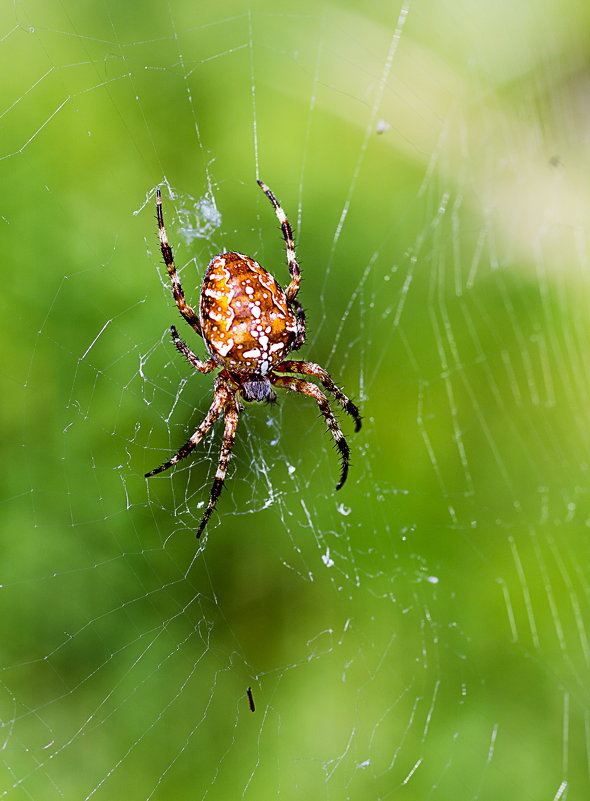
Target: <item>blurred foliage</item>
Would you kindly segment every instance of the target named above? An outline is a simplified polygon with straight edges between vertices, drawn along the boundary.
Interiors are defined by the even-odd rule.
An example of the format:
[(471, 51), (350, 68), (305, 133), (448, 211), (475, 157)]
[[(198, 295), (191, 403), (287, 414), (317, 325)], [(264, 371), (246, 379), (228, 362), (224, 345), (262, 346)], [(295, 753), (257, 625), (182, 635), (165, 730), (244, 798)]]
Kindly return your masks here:
[[(575, 3), (410, 2), (403, 13), (393, 3), (256, 4), (31, 2), (3, 7), (2, 213), (6, 285), (2, 303), (4, 569), (2, 599), (4, 765), (1, 788), (8, 798), (273, 798), (531, 798), (582, 798), (588, 786), (588, 460), (588, 81), (589, 8)], [(167, 226), (187, 296), (196, 304), (202, 271), (213, 254), (231, 248), (250, 254), (286, 281), (283, 247), (272, 210), (254, 182), (258, 174), (275, 190), (295, 226), (310, 334), (301, 356), (324, 364), (360, 403), (366, 420), (359, 436), (343, 421), (354, 457), (349, 483), (335, 496), (337, 461), (315, 409), (299, 397), (284, 397), (276, 408), (249, 407), (242, 417), (231, 475), (202, 549), (193, 534), (215, 467), (219, 433), (184, 467), (147, 485), (142, 475), (180, 445), (208, 408), (211, 377), (191, 376), (168, 341), (168, 326), (178, 318), (161, 265), (154, 215), (154, 188), (162, 184)], [(219, 212), (220, 222), (195, 235), (186, 226), (204, 224), (202, 199)], [(251, 684), (257, 708), (251, 715), (244, 691)]]

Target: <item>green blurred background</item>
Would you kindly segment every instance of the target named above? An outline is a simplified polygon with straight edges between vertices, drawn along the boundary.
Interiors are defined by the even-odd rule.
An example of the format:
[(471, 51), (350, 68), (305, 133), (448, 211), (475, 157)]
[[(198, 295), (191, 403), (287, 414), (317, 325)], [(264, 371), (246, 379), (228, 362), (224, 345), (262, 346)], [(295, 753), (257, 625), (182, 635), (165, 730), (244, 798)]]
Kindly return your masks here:
[[(590, 10), (575, 2), (467, 3), (447, 1), (298, 3), (92, 2), (2, 2), (1, 225), (5, 283), (2, 320), (3, 425), (1, 642), (2, 795), (12, 799), (268, 799), (578, 799), (590, 791), (589, 492), (588, 290)], [(212, 377), (192, 375), (169, 342), (168, 325), (180, 322), (162, 268), (156, 235), (154, 189), (162, 185), (167, 225), (187, 296), (195, 303), (202, 272), (212, 255), (229, 248), (253, 255), (285, 283), (284, 248), (271, 207), (254, 183), (258, 174), (275, 190), (295, 227), (310, 334), (301, 356), (324, 364), (361, 405), (365, 423), (359, 435), (343, 420), (354, 458), (348, 484), (336, 495), (337, 459), (316, 409), (302, 397), (282, 397), (277, 407), (250, 406), (242, 417), (230, 476), (206, 537), (199, 545), (193, 537), (215, 469), (220, 431), (180, 468), (148, 483), (142, 476), (185, 441), (211, 403)], [(204, 348), (185, 326), (182, 335), (201, 356)], [(257, 709), (250, 713), (245, 692), (251, 684)]]

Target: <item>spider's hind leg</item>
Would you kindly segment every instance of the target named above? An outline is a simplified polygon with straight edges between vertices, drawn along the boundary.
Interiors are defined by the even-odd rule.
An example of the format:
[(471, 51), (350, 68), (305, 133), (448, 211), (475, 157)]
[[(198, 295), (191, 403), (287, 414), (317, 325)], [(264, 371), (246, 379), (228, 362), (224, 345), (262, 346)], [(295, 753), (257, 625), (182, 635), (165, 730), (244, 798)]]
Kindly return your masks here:
[(189, 362), (195, 369), (202, 373), (208, 373), (218, 367), (217, 363), (211, 358), (204, 362), (196, 356), (184, 342), (180, 338), (174, 324), (171, 327), (172, 340), (177, 349)]
[[(289, 303), (293, 303), (298, 292), (301, 278), (300, 269), (296, 258), (295, 247), (291, 226), (284, 211), (276, 197), (270, 189), (261, 180), (257, 180), (257, 182), (272, 204), (281, 227), (286, 247), (286, 252), (291, 281), (285, 291), (286, 296)], [(302, 313), (302, 309), (298, 303), (297, 305)]]
[(290, 302), (290, 306), (294, 309), (297, 325), (297, 334), (291, 350), (299, 350), (305, 341), (306, 335), (306, 318), (304, 310), (300, 303), (295, 299)]
[(161, 192), (159, 188), (156, 191), (156, 206), (161, 252), (171, 280), (173, 293), (174, 298), (179, 311), (189, 325), (202, 337), (202, 333), (200, 323), (197, 315), (192, 307), (186, 302), (180, 280), (175, 267), (172, 250), (169, 244), (163, 218)]

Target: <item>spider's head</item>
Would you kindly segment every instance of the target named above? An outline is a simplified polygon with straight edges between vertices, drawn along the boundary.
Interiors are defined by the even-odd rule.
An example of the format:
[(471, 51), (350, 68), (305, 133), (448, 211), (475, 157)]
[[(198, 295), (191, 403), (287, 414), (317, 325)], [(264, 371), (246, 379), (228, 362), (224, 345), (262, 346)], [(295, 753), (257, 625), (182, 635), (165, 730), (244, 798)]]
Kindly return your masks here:
[(244, 380), (241, 385), (242, 390), (245, 400), (250, 402), (259, 401), (257, 402), (265, 401), (271, 403), (276, 401), (276, 395), (271, 386), (269, 379), (262, 376), (257, 376)]

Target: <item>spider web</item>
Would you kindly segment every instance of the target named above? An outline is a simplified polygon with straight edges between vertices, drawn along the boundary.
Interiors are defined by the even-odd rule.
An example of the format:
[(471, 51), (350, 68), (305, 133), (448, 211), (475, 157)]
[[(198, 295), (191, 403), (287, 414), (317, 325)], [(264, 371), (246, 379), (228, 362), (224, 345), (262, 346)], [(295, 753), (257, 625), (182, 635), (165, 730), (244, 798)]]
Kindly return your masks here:
[[(560, 799), (586, 797), (590, 783), (588, 484), (588, 119), (588, 13), (572, 3), (463, 6), (455, 2), (366, 3), (240, 4), (41, 4), (4, 4), (0, 42), (4, 84), (0, 154), (4, 191), (0, 221), (5, 234), (4, 437), (1, 702), (3, 799), (297, 798)], [(300, 356), (323, 364), (362, 408), (362, 432), (339, 415), (354, 457), (347, 485), (335, 494), (339, 460), (313, 402), (284, 392), (275, 406), (251, 405), (243, 412), (225, 489), (202, 541), (194, 537), (214, 475), (220, 444), (220, 426), (175, 470), (146, 482), (142, 475), (178, 449), (206, 413), (212, 397), (212, 377), (193, 373), (168, 341), (170, 323), (201, 357), (204, 348), (178, 317), (159, 253), (155, 219), (155, 187), (161, 185), (168, 232), (188, 301), (196, 304), (202, 272), (213, 254), (232, 249), (249, 254), (287, 283), (284, 247), (271, 207), (254, 182), (258, 175), (276, 192), (294, 227), (310, 334)]]

